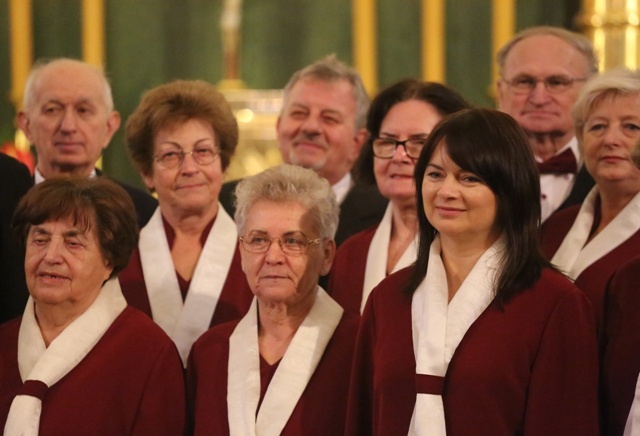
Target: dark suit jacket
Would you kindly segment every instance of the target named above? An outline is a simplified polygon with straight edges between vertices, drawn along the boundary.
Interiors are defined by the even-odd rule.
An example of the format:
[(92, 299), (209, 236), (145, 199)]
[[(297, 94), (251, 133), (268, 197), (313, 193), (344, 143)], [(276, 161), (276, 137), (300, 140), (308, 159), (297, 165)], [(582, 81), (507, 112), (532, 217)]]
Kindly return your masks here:
[(24, 253), (23, 248), (13, 233), (10, 226), (13, 213), (20, 199), (33, 186), (33, 180), (27, 167), (15, 159), (0, 152), (0, 286), (0, 323), (16, 317), (23, 313), (28, 296), (24, 272)]
[(595, 181), (589, 173), (584, 165), (582, 165), (575, 177), (574, 184), (569, 195), (557, 210), (561, 210), (574, 205), (581, 205), (585, 198), (595, 184)]
[[(338, 246), (346, 239), (350, 236), (358, 232), (366, 229), (380, 222), (384, 214), (388, 200), (381, 195), (376, 186), (354, 185), (349, 191), (340, 206), (340, 212), (338, 228), (336, 234), (335, 241)], [(235, 212), (235, 201), (234, 192), (236, 187), (240, 180), (234, 180), (223, 184), (220, 192), (219, 199), (225, 210), (233, 217)]]
[[(121, 185), (120, 186), (125, 189), (132, 199), (136, 210), (137, 219), (139, 228), (141, 228), (145, 226), (155, 211), (158, 205), (158, 201), (152, 196), (150, 194), (139, 189), (114, 179), (110, 179)], [(102, 171), (96, 169), (96, 173), (101, 176), (103, 175)]]

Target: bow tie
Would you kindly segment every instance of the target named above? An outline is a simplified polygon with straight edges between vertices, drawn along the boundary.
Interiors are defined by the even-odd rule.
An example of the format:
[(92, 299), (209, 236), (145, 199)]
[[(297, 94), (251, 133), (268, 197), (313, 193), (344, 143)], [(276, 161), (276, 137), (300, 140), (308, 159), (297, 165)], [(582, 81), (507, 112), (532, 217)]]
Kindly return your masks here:
[(555, 155), (546, 161), (537, 163), (540, 174), (565, 174), (569, 173), (574, 174), (577, 172), (577, 163), (573, 152), (570, 148), (558, 155)]

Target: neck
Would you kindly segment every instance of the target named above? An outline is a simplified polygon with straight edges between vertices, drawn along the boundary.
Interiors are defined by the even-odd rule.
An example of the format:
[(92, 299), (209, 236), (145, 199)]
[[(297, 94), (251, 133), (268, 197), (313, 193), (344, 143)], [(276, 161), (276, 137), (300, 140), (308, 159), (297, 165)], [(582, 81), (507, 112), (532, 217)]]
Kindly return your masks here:
[(344, 171), (335, 171), (335, 169), (331, 169), (331, 171), (326, 171), (323, 169), (316, 171), (319, 175), (327, 180), (331, 186), (333, 186), (342, 180), (348, 173), (348, 168)]
[(94, 165), (78, 166), (65, 166), (47, 165), (43, 163), (39, 162), (37, 168), (40, 173), (44, 179), (48, 179), (53, 177), (68, 176), (85, 177), (89, 177), (94, 169)]
[(84, 312), (85, 307), (81, 310), (74, 308), (66, 307), (62, 308), (57, 305), (49, 305), (45, 303), (39, 303), (35, 302), (35, 313), (37, 322), (46, 346), (48, 347), (53, 340), (59, 336), (62, 332), (67, 327)]
[(185, 211), (173, 209), (169, 207), (163, 207), (162, 202), (160, 206), (162, 215), (176, 232), (176, 236), (183, 235), (200, 236), (206, 227), (217, 215), (219, 205), (216, 201), (207, 209), (199, 211)]
[(633, 199), (640, 191), (640, 186), (636, 189), (625, 189), (619, 185), (611, 186), (608, 184), (603, 184), (598, 187), (600, 198), (600, 205), (601, 219), (597, 231), (601, 230), (609, 224)]
[(568, 132), (534, 133), (528, 132), (527, 135), (529, 139), (530, 145), (535, 155), (544, 161), (552, 157), (555, 153), (566, 145), (573, 137), (573, 132)]
[(482, 241), (465, 240), (457, 241), (440, 235), (441, 239), (441, 255), (447, 278), (449, 293), (449, 302), (454, 297), (459, 288), (484, 252), (491, 247), (497, 238), (490, 235)]

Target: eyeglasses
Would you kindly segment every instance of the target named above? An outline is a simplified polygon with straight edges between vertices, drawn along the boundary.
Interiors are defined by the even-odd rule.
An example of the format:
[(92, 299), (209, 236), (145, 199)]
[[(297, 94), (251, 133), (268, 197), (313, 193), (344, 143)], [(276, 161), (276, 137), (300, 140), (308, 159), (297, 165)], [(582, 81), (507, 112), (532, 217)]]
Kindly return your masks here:
[(290, 235), (284, 235), (279, 238), (270, 238), (263, 234), (253, 232), (244, 237), (239, 237), (239, 240), (246, 251), (254, 253), (264, 253), (268, 251), (273, 241), (278, 242), (284, 254), (292, 256), (299, 256), (305, 254), (311, 245), (319, 244), (322, 240), (321, 238), (312, 240), (307, 238), (302, 233), (298, 233)]
[(404, 141), (400, 141), (390, 138), (382, 138), (378, 137), (373, 139), (372, 146), (374, 156), (383, 159), (392, 159), (394, 154), (398, 146), (402, 146), (409, 157), (413, 159), (418, 159), (421, 151), (427, 141), (426, 139), (408, 139)]
[(197, 164), (202, 165), (208, 165), (214, 162), (214, 161), (219, 154), (219, 151), (213, 148), (207, 147), (203, 147), (201, 148), (196, 148), (188, 152), (181, 150), (173, 149), (161, 151), (154, 156), (154, 159), (162, 166), (169, 169), (180, 166), (184, 161), (186, 155), (191, 155)]
[(579, 78), (564, 76), (550, 76), (543, 79), (539, 79), (526, 75), (518, 76), (510, 80), (509, 80), (503, 78), (502, 80), (511, 87), (515, 94), (526, 94), (531, 92), (536, 87), (539, 82), (542, 82), (549, 93), (556, 94), (564, 92), (571, 88), (575, 82), (582, 82), (588, 80), (588, 78)]

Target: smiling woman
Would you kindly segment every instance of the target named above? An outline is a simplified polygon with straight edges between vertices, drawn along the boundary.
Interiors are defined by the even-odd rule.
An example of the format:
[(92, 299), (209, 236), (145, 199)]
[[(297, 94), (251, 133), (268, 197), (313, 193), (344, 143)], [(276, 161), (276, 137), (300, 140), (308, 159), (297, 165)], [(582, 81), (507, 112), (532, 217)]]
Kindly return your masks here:
[(132, 201), (122, 188), (105, 178), (52, 178), (32, 188), (22, 200), (14, 216), (14, 226), (26, 246), (25, 270), (30, 297), (22, 317), (0, 326), (0, 420), (6, 434), (132, 434), (182, 434), (184, 426), (184, 385), (179, 357), (172, 341), (146, 317), (127, 305), (115, 277), (126, 265), (137, 241), (138, 233)]

